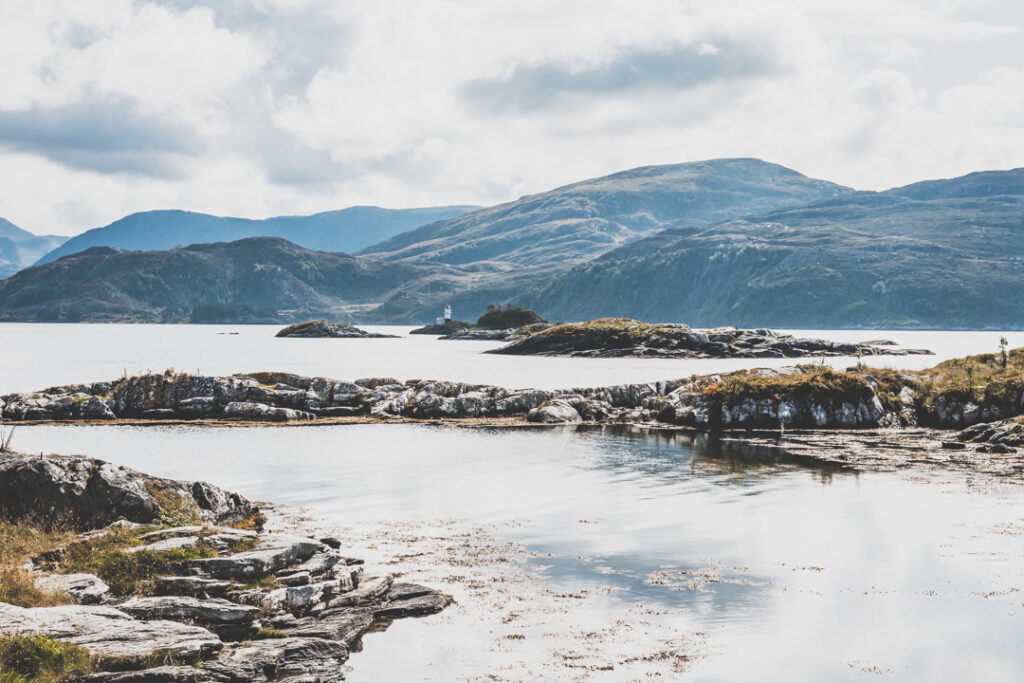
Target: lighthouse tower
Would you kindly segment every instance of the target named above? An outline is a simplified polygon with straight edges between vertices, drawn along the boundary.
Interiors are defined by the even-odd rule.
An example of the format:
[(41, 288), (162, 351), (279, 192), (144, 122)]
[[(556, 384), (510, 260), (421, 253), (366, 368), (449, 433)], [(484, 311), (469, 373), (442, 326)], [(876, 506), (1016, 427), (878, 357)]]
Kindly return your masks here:
[(452, 320), (452, 309), (450, 305), (445, 305), (444, 312), (444, 319), (446, 322)]

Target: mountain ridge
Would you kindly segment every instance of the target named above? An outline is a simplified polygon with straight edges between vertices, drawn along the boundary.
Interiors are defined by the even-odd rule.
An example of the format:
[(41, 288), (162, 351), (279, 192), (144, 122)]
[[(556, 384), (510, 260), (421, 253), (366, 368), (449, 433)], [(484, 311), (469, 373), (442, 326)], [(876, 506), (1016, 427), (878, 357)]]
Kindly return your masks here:
[(406, 209), (385, 209), (380, 207), (360, 205), (308, 215), (286, 215), (260, 219), (252, 219), (215, 215), (177, 209), (164, 209), (131, 213), (105, 226), (90, 229), (71, 238), (36, 261), (36, 266), (93, 246), (112, 246), (135, 250), (165, 250), (177, 246), (201, 242), (230, 241), (259, 236), (274, 236), (283, 238), (313, 250), (351, 253), (383, 236), (388, 236), (443, 218), (453, 217), (475, 207), (465, 206), (447, 206)]

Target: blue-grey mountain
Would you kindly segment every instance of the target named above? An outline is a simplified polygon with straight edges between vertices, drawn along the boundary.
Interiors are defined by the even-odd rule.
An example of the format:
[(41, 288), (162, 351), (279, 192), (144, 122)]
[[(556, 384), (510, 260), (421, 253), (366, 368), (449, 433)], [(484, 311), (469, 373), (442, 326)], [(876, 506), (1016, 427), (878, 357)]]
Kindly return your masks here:
[(163, 210), (134, 213), (106, 226), (90, 230), (70, 239), (38, 260), (39, 265), (96, 246), (106, 246), (129, 250), (164, 250), (179, 246), (198, 243), (227, 242), (257, 236), (280, 237), (313, 250), (351, 253), (392, 236), (432, 222), (460, 215), (476, 207), (466, 206), (448, 206), (397, 210), (366, 206), (357, 206), (308, 216), (282, 216), (259, 220), (219, 216), (176, 210)]
[(573, 320), (601, 316), (626, 315), (650, 321), (682, 321), (701, 326), (719, 325), (824, 328), (858, 327), (991, 328), (1021, 329), (1024, 325), (1024, 169), (976, 173), (956, 179), (923, 182), (879, 193), (858, 193), (799, 207), (715, 223), (675, 228), (633, 243), (556, 276), (521, 299), (548, 318)]
[(34, 263), (44, 254), (59, 246), (67, 237), (47, 235), (38, 236), (13, 224), (4, 218), (0, 218), (0, 278), (6, 277)]

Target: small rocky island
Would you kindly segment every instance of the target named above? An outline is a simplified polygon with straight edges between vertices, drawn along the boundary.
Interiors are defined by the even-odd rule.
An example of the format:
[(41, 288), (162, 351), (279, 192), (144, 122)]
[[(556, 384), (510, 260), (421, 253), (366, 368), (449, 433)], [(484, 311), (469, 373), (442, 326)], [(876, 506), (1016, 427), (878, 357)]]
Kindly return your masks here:
[(709, 330), (695, 330), (684, 324), (651, 324), (623, 318), (606, 318), (586, 322), (561, 324), (540, 329), (526, 329), (511, 337), (510, 344), (485, 352), (494, 354), (560, 356), (602, 358), (634, 357), (643, 358), (790, 358), (822, 356), (858, 356), (931, 354), (926, 350), (896, 348), (892, 342), (882, 341), (855, 343), (840, 343), (817, 339), (801, 339), (767, 329), (718, 328)]
[(438, 323), (415, 329), (409, 334), (434, 334), (445, 340), (470, 340), (511, 341), (534, 332), (546, 329), (551, 325), (540, 316), (533, 311), (508, 304), (504, 309), (499, 305), (489, 305), (485, 313), (474, 324), (448, 319)]
[(276, 337), (310, 338), (395, 338), (395, 335), (391, 335), (368, 332), (347, 322), (334, 322), (320, 319), (307, 321), (290, 325), (277, 332)]
[(345, 553), (340, 540), (263, 532), (264, 517), (258, 507), (244, 498), (206, 483), (158, 479), (95, 459), (0, 453), (0, 658), (0, 680), (72, 680), (91, 683), (168, 682), (316, 681), (324, 683), (345, 680), (348, 655), (368, 630), (382, 630), (395, 619), (437, 613), (451, 601), (431, 588), (395, 581), (391, 575), (369, 572), (362, 561)]

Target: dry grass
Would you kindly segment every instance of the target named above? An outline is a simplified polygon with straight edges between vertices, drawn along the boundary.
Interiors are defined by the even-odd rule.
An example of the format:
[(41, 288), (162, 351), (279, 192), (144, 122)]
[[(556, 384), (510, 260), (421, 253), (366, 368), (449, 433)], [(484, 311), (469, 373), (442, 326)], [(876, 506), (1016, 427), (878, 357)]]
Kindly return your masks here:
[(0, 524), (0, 601), (23, 607), (51, 606), (71, 603), (71, 597), (64, 593), (43, 591), (36, 587), (33, 575), (24, 568), (27, 561), (32, 557), (51, 550), (69, 541), (74, 535), (66, 532), (47, 532), (36, 526), (23, 524), (16, 525), (4, 522)]
[(858, 400), (870, 394), (870, 389), (864, 379), (855, 374), (835, 371), (827, 367), (803, 366), (803, 372), (777, 376), (765, 375), (747, 371), (741, 371), (724, 376), (721, 380), (706, 387), (703, 392), (706, 399), (731, 406), (748, 399), (758, 400), (788, 396), (798, 399), (809, 398)]

